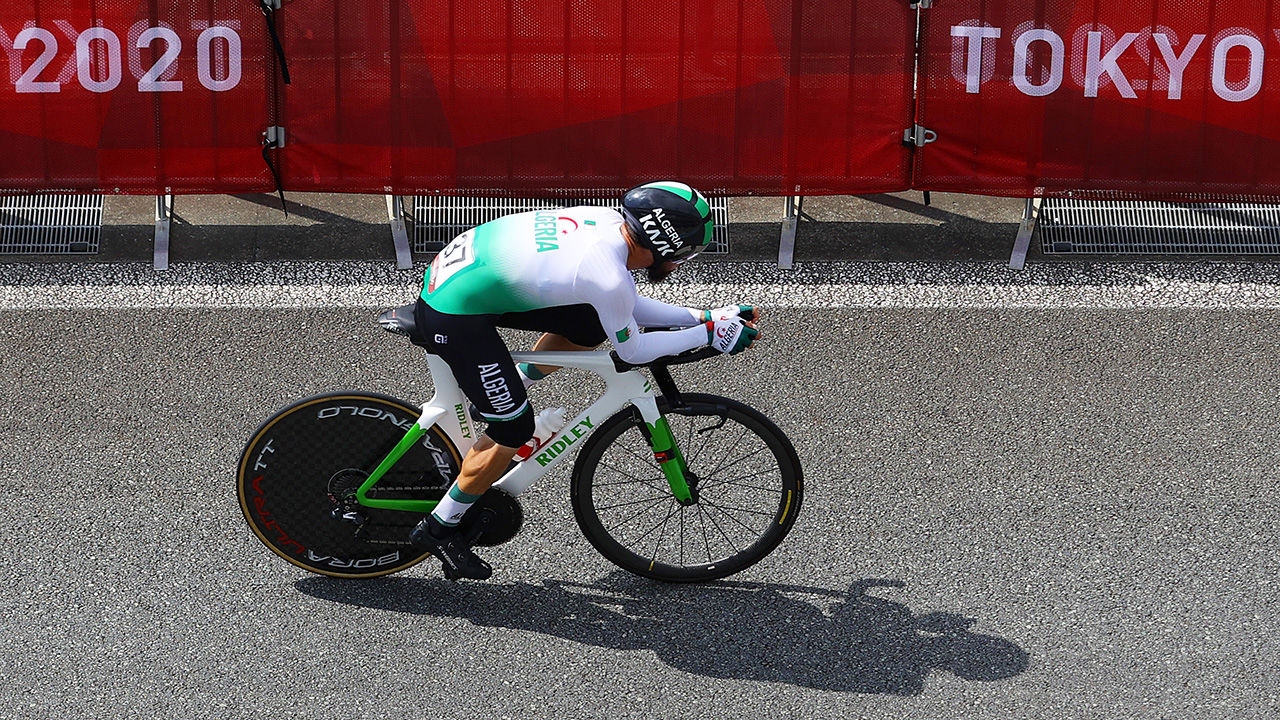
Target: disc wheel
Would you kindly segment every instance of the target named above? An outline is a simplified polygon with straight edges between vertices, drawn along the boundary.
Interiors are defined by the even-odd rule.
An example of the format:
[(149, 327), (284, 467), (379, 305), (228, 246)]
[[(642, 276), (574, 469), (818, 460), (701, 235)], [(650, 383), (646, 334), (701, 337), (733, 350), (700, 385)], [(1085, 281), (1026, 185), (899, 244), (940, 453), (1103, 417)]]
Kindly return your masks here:
[[(404, 401), (375, 394), (333, 393), (306, 399), (285, 408), (258, 428), (244, 449), (237, 474), (237, 489), (242, 512), (255, 535), (274, 553), (300, 568), (331, 577), (364, 578), (386, 575), (409, 567), (430, 556), (408, 544), (409, 532), (425, 515), (358, 506), (354, 492), (418, 419), (420, 408)], [(370, 497), (439, 500), (457, 475), (462, 459), (443, 430), (434, 425), (372, 491)]]
[(783, 540), (795, 522), (802, 501), (802, 471), (797, 454), (787, 437), (764, 415), (737, 400), (710, 395), (685, 394), (683, 407), (670, 409), (661, 397), (658, 402), (689, 468), (695, 502), (685, 505), (675, 498), (646, 438), (645, 423), (634, 408), (625, 409), (607, 419), (589, 438), (574, 466), (571, 483), (571, 500), (577, 522), (592, 545), (611, 562), (638, 575), (669, 582), (695, 582), (722, 578), (747, 568), (769, 554)]

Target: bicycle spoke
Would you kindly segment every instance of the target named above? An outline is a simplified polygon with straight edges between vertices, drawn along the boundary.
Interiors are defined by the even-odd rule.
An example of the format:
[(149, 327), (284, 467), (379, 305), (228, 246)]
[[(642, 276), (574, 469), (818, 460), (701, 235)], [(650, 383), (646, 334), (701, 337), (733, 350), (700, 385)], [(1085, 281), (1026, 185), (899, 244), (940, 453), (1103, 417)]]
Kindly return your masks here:
[[(636, 532), (635, 537), (635, 541), (637, 544), (647, 538), (656, 530), (662, 529), (678, 509), (677, 505), (677, 509), (668, 511), (663, 517), (654, 524)], [(609, 528), (611, 531), (620, 527), (624, 524), (640, 517), (644, 511), (631, 515), (624, 523), (615, 524)], [(661, 532), (658, 541), (654, 546), (656, 550), (661, 544)], [(651, 509), (658, 504), (654, 503), (647, 509)]]
[[(723, 514), (732, 519), (736, 519), (730, 511), (739, 512), (747, 515), (771, 517), (777, 513), (773, 510), (765, 511), (702, 500), (699, 504), (718, 510)], [(738, 521), (744, 528), (751, 529), (750, 527)]]
[[(727, 423), (732, 422), (742, 429), (743, 436), (749, 433), (747, 428), (726, 417), (717, 416), (725, 423), (705, 434), (695, 430), (696, 423), (690, 420), (687, 429), (687, 443), (697, 448), (687, 456), (689, 465), (694, 465), (708, 448), (717, 447), (715, 440), (730, 430), (726, 430)], [(700, 437), (694, 438), (695, 431), (699, 433)]]
[(662, 489), (666, 485), (661, 485), (653, 479), (638, 478), (627, 480), (621, 480), (614, 482), (608, 482), (596, 483), (595, 487), (599, 489), (613, 489), (631, 486), (637, 486), (646, 487), (652, 489)]
[[(658, 525), (650, 531), (651, 533), (653, 529), (659, 529), (657, 540), (654, 545), (654, 549), (649, 559), (653, 562), (657, 562), (659, 550), (662, 544), (662, 540), (665, 535), (665, 531), (667, 524), (674, 515), (680, 511), (680, 506), (676, 505)], [(640, 536), (643, 538), (649, 533), (646, 533)]]
[(700, 486), (701, 491), (718, 488), (725, 486), (731, 486), (773, 493), (779, 493), (779, 488), (772, 484), (765, 486), (752, 485), (742, 481), (767, 474), (780, 474), (781, 468), (777, 465), (756, 472), (731, 478), (715, 478), (705, 479)]
[(660, 485), (660, 479), (655, 476), (643, 477), (633, 474), (613, 465), (602, 462), (600, 466), (628, 479), (622, 481), (606, 483), (596, 483), (596, 487), (604, 487), (637, 484)]
[(603, 511), (633, 506), (646, 503), (653, 505), (671, 498), (670, 494), (653, 497), (649, 497), (606, 505), (596, 505), (597, 509)]
[[(716, 447), (718, 452), (723, 453), (718, 462), (705, 474), (710, 475), (720, 470), (726, 463), (729, 456), (734, 452), (745, 437), (752, 434), (748, 428), (739, 424), (741, 432), (726, 451), (713, 441), (725, 432), (724, 426), (715, 429), (714, 433), (697, 439), (693, 437), (695, 423), (690, 421), (687, 427), (686, 440), (681, 447), (686, 459), (686, 464), (691, 467), (695, 467), (699, 462), (703, 453), (709, 448)], [(743, 459), (750, 457), (756, 453), (746, 455)]]
[(730, 538), (728, 534), (721, 525), (710, 513), (704, 510), (703, 513), (706, 518), (715, 528), (728, 546), (733, 548), (734, 553), (741, 552), (741, 547)]
[(727, 453), (725, 458), (721, 460), (716, 470), (726, 465), (732, 466), (741, 464), (750, 459), (764, 453), (771, 453), (770, 447), (763, 445), (755, 450), (743, 455), (729, 459)]
[(698, 462), (702, 453), (709, 444), (704, 441), (695, 443), (694, 430), (695, 423), (690, 418), (685, 424), (685, 436), (681, 442), (681, 450), (684, 455), (687, 465), (691, 466)]
[(687, 406), (664, 414), (687, 469), (698, 500), (687, 506), (675, 501), (666, 478), (650, 456), (651, 447), (635, 447), (633, 416), (615, 417), (605, 441), (588, 450), (576, 483), (589, 482), (590, 492), (575, 495), (575, 513), (593, 545), (614, 562), (636, 574), (661, 580), (692, 581), (718, 578), (737, 572), (764, 557), (786, 533), (793, 515), (786, 516), (786, 523), (775, 522), (783, 502), (799, 504), (795, 456), (784, 436), (755, 411), (729, 399), (694, 395)]
[[(657, 474), (658, 470), (653, 463), (651, 454), (646, 447), (646, 453), (642, 455), (633, 452), (629, 453), (632, 457), (628, 458), (624, 457), (600, 461), (600, 467), (613, 471), (620, 475), (640, 479), (636, 472)], [(632, 468), (639, 467), (638, 471)]]
[[(665, 498), (659, 498), (658, 500), (650, 502), (647, 507), (642, 508), (638, 511), (618, 522), (606, 528), (611, 532), (628, 524), (637, 518), (642, 516), (666, 500)], [(645, 537), (646, 533), (641, 534), (641, 538)]]
[(706, 514), (700, 509), (697, 515), (703, 538), (703, 544), (706, 551), (708, 565), (714, 560), (711, 555), (711, 539), (708, 533), (707, 527)]
[(719, 462), (708, 474), (714, 475), (716, 473), (728, 463), (728, 458), (735, 453), (738, 447), (749, 433), (749, 429), (742, 425), (742, 430), (737, 439), (736, 438), (729, 449), (724, 452)]
[(679, 532), (678, 549), (679, 562), (682, 566), (686, 564), (685, 559), (685, 514), (681, 512), (678, 525)]
[(623, 451), (641, 462), (648, 462), (651, 457), (651, 449), (647, 443), (642, 440), (635, 443), (619, 442), (617, 446), (619, 450)]

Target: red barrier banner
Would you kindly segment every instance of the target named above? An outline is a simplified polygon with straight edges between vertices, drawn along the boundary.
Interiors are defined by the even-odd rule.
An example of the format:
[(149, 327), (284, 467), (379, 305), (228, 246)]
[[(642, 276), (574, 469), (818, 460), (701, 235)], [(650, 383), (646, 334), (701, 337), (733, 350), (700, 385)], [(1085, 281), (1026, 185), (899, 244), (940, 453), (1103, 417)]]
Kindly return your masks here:
[(268, 88), (271, 66), (261, 10), (247, 1), (207, 0), (197, 5), (108, 0), (90, 3), (61, 0), (17, 0), (0, 9), (0, 58), (8, 67), (0, 77), (0, 189), (35, 192), (72, 190), (111, 193), (209, 192), (216, 193), (271, 189), (274, 184), (263, 158), (260, 140), (269, 116)]
[[(260, 5), (250, 0), (206, 0), (197, 7), (118, 1), (19, 0), (0, 9), (0, 190), (29, 192), (216, 193), (275, 190), (271, 159), (286, 191), (572, 195), (620, 189), (659, 176), (677, 176), (717, 194), (855, 194), (916, 188), (1020, 196), (1074, 192), (1121, 192), (1143, 197), (1280, 196), (1280, 130), (1266, 115), (1280, 100), (1280, 0), (1250, 4), (1220, 0), (1154, 0), (1104, 4), (1074, 0), (946, 0), (922, 12), (917, 122), (926, 145), (911, 152), (901, 141), (912, 121), (915, 15), (902, 0), (697, 0), (643, 4), (613, 0), (403, 0), (386, 4), (291, 0), (273, 14), (292, 82), (286, 85)], [(263, 153), (263, 133), (281, 127), (284, 147)]]
[(1280, 125), (1274, 121), (1280, 102), (1280, 2), (1225, 0), (1144, 0), (1104, 3), (1069, 0), (946, 0), (923, 12), (919, 122), (934, 140), (918, 150), (913, 183), (917, 188), (1015, 196), (1070, 193), (1125, 194), (1150, 198), (1280, 196)]
[(293, 83), (284, 90), (289, 145), (282, 155), (286, 189), (414, 194), (456, 190), (478, 194), (568, 194), (625, 188), (656, 177), (674, 176), (717, 194), (802, 194), (880, 192), (907, 188), (910, 156), (900, 143), (904, 119), (910, 116), (915, 14), (900, 0), (690, 0), (650, 3), (603, 0), (458, 0), (446, 4), (414, 0), (386, 5), (315, 0), (293, 0), (280, 13)]
[(0, 190), (36, 192), (65, 190), (131, 193), (223, 193), (276, 188), (262, 153), (262, 135), (269, 125), (282, 128), (283, 147), (269, 152), (285, 190), (417, 193), (571, 194), (622, 188), (660, 176), (681, 177), (712, 192), (775, 194), (857, 193), (905, 189), (910, 155), (898, 142), (904, 118), (909, 117), (914, 16), (900, 0), (696, 0), (645, 4), (612, 0), (409, 0), (384, 4), (315, 0), (288, 0), (273, 14), (292, 83), (282, 84), (263, 12), (254, 0), (207, 0), (196, 6), (113, 0), (94, 2), (19, 0), (0, 9), (0, 52), (9, 72), (0, 78)]

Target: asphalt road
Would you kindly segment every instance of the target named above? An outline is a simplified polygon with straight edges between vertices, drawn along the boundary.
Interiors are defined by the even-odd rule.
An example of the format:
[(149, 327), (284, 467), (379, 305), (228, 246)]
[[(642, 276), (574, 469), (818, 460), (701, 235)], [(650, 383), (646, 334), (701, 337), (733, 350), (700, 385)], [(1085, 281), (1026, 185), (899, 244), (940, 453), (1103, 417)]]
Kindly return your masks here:
[[(491, 582), (450, 584), (430, 561), (386, 580), (339, 581), (309, 576), (271, 555), (246, 528), (234, 495), (234, 467), (247, 434), (273, 410), (300, 396), (348, 386), (424, 401), (431, 391), (416, 350), (376, 328), (370, 310), (357, 308), (27, 309), (0, 312), (0, 488), (0, 584), (0, 718), (228, 717), (441, 718), (1272, 718), (1280, 715), (1279, 442), (1280, 309), (771, 307), (760, 344), (749, 353), (680, 370), (684, 386), (738, 397), (766, 411), (793, 438), (806, 469), (806, 502), (796, 530), (773, 556), (726, 582), (666, 587), (614, 571), (575, 530), (563, 470), (524, 497), (526, 526), (516, 541), (485, 553), (498, 570)], [(574, 378), (552, 376), (534, 398), (545, 404), (576, 390)]]

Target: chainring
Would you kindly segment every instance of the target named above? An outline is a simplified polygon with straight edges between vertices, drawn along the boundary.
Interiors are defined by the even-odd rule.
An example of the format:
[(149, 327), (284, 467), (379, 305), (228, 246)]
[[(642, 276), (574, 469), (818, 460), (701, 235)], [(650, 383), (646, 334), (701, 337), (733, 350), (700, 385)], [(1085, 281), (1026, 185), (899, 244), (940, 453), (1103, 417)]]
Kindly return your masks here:
[(471, 539), (471, 544), (489, 547), (498, 545), (508, 542), (518, 534), (523, 522), (523, 510), (515, 497), (503, 490), (496, 488), (491, 488), (468, 510), (459, 526), (460, 532)]

